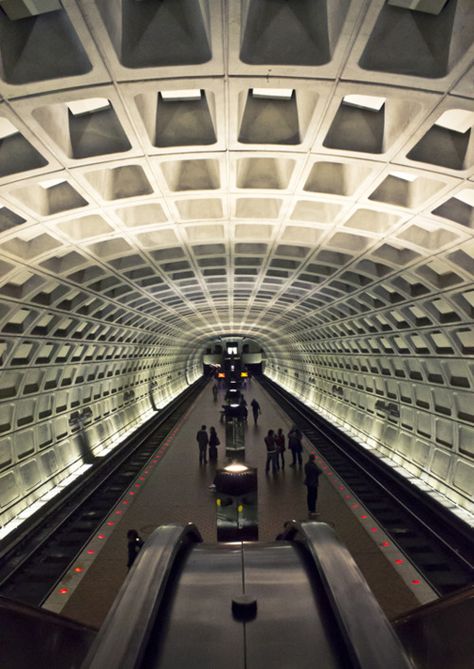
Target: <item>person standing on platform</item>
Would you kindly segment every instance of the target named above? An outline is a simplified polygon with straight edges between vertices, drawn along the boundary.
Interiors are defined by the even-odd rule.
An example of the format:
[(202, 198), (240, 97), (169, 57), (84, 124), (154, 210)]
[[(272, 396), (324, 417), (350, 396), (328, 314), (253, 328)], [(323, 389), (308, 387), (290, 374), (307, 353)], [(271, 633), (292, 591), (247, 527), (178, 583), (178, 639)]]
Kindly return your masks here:
[(127, 533), (127, 541), (128, 557), (127, 566), (129, 570), (134, 562), (144, 543), (143, 539), (139, 536), (138, 532), (134, 529), (130, 529)]
[(286, 451), (285, 444), (285, 436), (283, 432), (282, 428), (279, 428), (275, 436), (275, 440), (277, 447), (277, 461), (279, 467), (279, 461), (281, 457), (281, 467), (283, 470), (285, 466), (284, 453), (285, 449)]
[(218, 455), (217, 447), (220, 443), (215, 427), (210, 426), (209, 445), (209, 460), (213, 462), (217, 461)]
[(278, 455), (277, 446), (275, 442), (274, 431), (270, 429), (264, 439), (266, 445), (267, 453), (267, 458), (266, 463), (265, 472), (268, 473), (271, 465), (273, 474), (277, 473), (278, 465), (277, 459)]
[(316, 506), (318, 490), (319, 477), (322, 472), (315, 461), (315, 455), (311, 453), (304, 468), (305, 474), (304, 484), (307, 488), (307, 503), (309, 516), (316, 516)]
[(247, 404), (247, 403), (243, 395), (241, 395), (241, 397), (239, 407), (239, 414), (242, 419), (246, 422), (247, 422), (248, 413)]
[(209, 441), (206, 425), (202, 425), (200, 430), (196, 433), (196, 439), (198, 443), (199, 449), (199, 464), (207, 463), (207, 448)]
[(261, 409), (259, 404), (257, 400), (253, 397), (251, 404), (254, 421), (254, 424), (257, 425), (258, 417), (261, 413)]
[(218, 387), (216, 383), (214, 383), (212, 387), (212, 391), (214, 402), (216, 402), (218, 398)]
[(288, 447), (292, 453), (292, 462), (289, 467), (295, 467), (297, 463), (301, 468), (302, 464), (302, 453), (303, 449), (302, 444), (302, 434), (300, 430), (295, 426), (293, 426), (288, 434)]

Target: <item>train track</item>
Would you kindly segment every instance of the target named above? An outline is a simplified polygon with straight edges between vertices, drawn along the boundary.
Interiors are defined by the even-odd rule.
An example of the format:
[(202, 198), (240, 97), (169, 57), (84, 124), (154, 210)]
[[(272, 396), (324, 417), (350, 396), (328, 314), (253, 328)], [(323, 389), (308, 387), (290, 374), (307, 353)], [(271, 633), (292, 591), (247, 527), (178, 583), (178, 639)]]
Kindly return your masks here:
[(196, 395), (209, 380), (202, 376), (198, 381), (191, 385), (155, 417), (140, 428), (105, 460), (94, 465), (75, 486), (65, 490), (40, 511), (41, 518), (33, 517), (0, 546), (0, 595), (28, 604), (39, 606), (45, 601), (59, 580), (107, 516), (171, 430), (195, 399)]
[(362, 447), (267, 377), (258, 377), (261, 385), (290, 417), (359, 501), (372, 515), (387, 534), (440, 596), (446, 595), (470, 585), (474, 582), (474, 533), (470, 527), (387, 465), (379, 458)]

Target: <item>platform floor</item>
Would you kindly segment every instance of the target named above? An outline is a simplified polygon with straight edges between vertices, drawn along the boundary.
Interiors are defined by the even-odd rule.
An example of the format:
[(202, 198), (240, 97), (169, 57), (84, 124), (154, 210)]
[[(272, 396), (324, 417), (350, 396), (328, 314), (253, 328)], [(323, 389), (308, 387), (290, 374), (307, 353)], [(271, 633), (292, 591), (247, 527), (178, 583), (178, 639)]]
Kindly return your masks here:
[[(202, 424), (215, 425), (222, 444), (224, 440), (224, 425), (220, 423), (219, 409), (223, 401), (223, 390), (215, 403), (213, 399), (210, 382), (200, 394), (186, 415), (172, 432), (168, 449), (141, 488), (131, 504), (62, 610), (63, 615), (90, 625), (100, 626), (126, 576), (127, 547), (126, 534), (129, 528), (136, 528), (144, 539), (157, 527), (163, 524), (192, 522), (196, 524), (206, 542), (216, 542), (216, 511), (214, 494), (208, 489), (213, 480), (216, 467), (211, 464), (199, 465), (195, 434)], [(263, 439), (268, 430), (282, 428), (286, 435), (291, 425), (290, 420), (273, 399), (268, 396), (256, 381), (252, 380), (244, 393), (248, 404), (254, 396), (263, 408), (258, 425), (254, 427), (251, 412), (246, 429), (246, 462), (258, 468), (259, 534), (261, 540), (274, 540), (287, 519), (308, 519), (303, 470), (289, 467), (292, 454), (286, 453), (286, 468), (275, 475), (265, 473), (266, 450)], [(375, 542), (367, 533), (325, 475), (320, 478), (318, 504), (319, 520), (330, 524), (350, 551), (385, 613), (390, 618), (417, 606), (418, 601)], [(227, 464), (223, 445), (220, 445), (217, 467)], [(307, 459), (306, 451), (303, 455), (303, 464)]]

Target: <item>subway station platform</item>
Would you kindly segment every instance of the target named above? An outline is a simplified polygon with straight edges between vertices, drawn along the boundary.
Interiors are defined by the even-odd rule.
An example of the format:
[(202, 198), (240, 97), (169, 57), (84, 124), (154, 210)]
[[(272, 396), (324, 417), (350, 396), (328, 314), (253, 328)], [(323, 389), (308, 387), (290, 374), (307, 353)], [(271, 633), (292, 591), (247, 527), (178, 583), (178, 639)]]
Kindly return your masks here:
[[(211, 393), (211, 381), (199, 395), (193, 405), (161, 444), (157, 444), (157, 451), (138, 479), (131, 484), (128, 496), (119, 503), (104, 523), (103, 528), (84, 550), (45, 604), (46, 608), (86, 624), (100, 627), (127, 574), (127, 531), (133, 527), (146, 539), (156, 527), (164, 524), (194, 522), (206, 543), (216, 542), (216, 514), (215, 495), (210, 489), (217, 467), (225, 466), (224, 425), (220, 421), (220, 409), (225, 397), (222, 389), (216, 402)], [(329, 467), (320, 459), (323, 475), (320, 479), (317, 520), (331, 525), (351, 553), (386, 615), (392, 618), (433, 598), (429, 590), (417, 577), (412, 568), (389, 542), (346, 487), (336, 479)], [(290, 468), (291, 452), (285, 452), (286, 467), (275, 474), (265, 474), (266, 451), (264, 437), (268, 430), (282, 428), (286, 435), (291, 426), (290, 419), (263, 390), (256, 380), (251, 380), (243, 393), (248, 403), (255, 397), (263, 410), (256, 427), (250, 411), (245, 433), (246, 463), (258, 468), (258, 494), (259, 538), (264, 541), (273, 541), (288, 519), (308, 519), (303, 468)], [(217, 464), (199, 465), (196, 433), (202, 424), (216, 427), (221, 442)], [(303, 465), (312, 448), (304, 439)]]

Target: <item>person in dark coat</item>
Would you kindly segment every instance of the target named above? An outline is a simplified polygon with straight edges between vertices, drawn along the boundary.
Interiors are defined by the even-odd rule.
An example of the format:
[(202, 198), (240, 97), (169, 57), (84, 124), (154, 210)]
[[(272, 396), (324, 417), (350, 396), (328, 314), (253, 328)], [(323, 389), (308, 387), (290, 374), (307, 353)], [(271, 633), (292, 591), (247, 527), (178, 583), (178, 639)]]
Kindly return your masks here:
[(277, 456), (278, 468), (280, 465), (280, 458), (281, 460), (281, 467), (283, 470), (285, 466), (284, 453), (285, 449), (286, 451), (285, 444), (285, 436), (283, 432), (282, 428), (279, 428), (275, 436), (275, 440), (277, 447), (277, 452), (278, 452)]
[(292, 454), (292, 462), (289, 467), (295, 467), (298, 461), (299, 466), (302, 466), (302, 453), (303, 449), (302, 444), (302, 434), (300, 430), (295, 426), (293, 426), (288, 434), (288, 447)]
[(322, 472), (315, 461), (315, 455), (311, 453), (304, 468), (305, 474), (304, 484), (307, 488), (307, 503), (309, 515), (314, 517), (316, 514), (316, 506), (318, 490), (319, 477)]
[(127, 540), (128, 556), (127, 567), (130, 569), (142, 547), (144, 542), (135, 529), (130, 529), (127, 533)]
[(199, 464), (207, 463), (207, 448), (209, 441), (206, 425), (202, 425), (200, 430), (196, 433), (196, 439), (198, 443), (199, 451)]
[(252, 411), (254, 420), (254, 424), (257, 425), (258, 417), (261, 413), (261, 409), (259, 403), (254, 397), (251, 402)]
[(210, 426), (209, 443), (209, 461), (216, 461), (218, 456), (217, 447), (220, 443), (215, 427)]
[(248, 412), (247, 403), (244, 397), (242, 395), (241, 397), (239, 407), (239, 414), (243, 421), (247, 423)]

